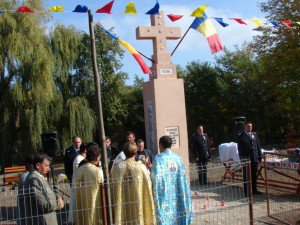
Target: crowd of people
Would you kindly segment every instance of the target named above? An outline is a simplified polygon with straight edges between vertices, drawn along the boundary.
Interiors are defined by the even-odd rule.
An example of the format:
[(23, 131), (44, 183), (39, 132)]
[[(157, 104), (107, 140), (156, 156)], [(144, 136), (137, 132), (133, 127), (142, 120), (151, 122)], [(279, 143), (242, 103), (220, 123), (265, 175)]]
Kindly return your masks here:
[[(160, 154), (155, 156), (145, 148), (144, 141), (139, 138), (136, 142), (134, 132), (128, 132), (125, 144), (119, 149), (112, 146), (109, 136), (105, 140), (110, 176), (111, 204), (113, 215), (113, 221), (109, 224), (191, 224), (193, 220), (192, 204), (190, 194), (190, 189), (184, 165), (181, 157), (171, 151), (172, 139), (168, 136), (164, 136), (159, 139)], [(32, 160), (29, 160), (27, 172), (22, 175), (24, 179), (20, 180), (18, 198), (19, 224), (58, 224), (56, 211), (68, 206), (68, 224), (103, 224), (105, 203), (103, 193), (105, 182), (103, 173), (100, 147), (94, 142), (82, 142), (80, 137), (76, 136), (73, 140), (73, 145), (65, 150), (65, 171), (71, 188), (69, 206), (64, 205), (62, 197), (52, 189), (46, 178), (50, 170), (51, 159), (45, 154), (35, 154), (30, 156)]]
[[(110, 138), (106, 137), (104, 142), (107, 152), (108, 166), (110, 177), (111, 204), (113, 215), (113, 220), (110, 224), (157, 224), (161, 225), (174, 224), (191, 224), (193, 220), (193, 214), (189, 183), (182, 158), (171, 151), (172, 139), (168, 136), (162, 136), (159, 140), (159, 154), (154, 155), (146, 149), (144, 141), (139, 138), (136, 142), (134, 132), (127, 132), (126, 137), (126, 142), (118, 148), (113, 146)], [(104, 162), (100, 147), (94, 142), (82, 142), (80, 137), (76, 136), (72, 139), (73, 145), (66, 149), (64, 163), (66, 175), (71, 189), (68, 210), (68, 223), (81, 225), (86, 224), (102, 224), (106, 206), (103, 189), (105, 182), (102, 166)], [(56, 211), (65, 207), (62, 196), (58, 195), (49, 184), (46, 177), (50, 170), (51, 159), (45, 154), (36, 153), (28, 157), (26, 170), (20, 178), (18, 189), (18, 199), (19, 219), (18, 224), (58, 224), (57, 220)], [(238, 144), (239, 155), (242, 159), (246, 158), (251, 161), (252, 189), (254, 194), (259, 194), (256, 185), (258, 163), (261, 159), (261, 150), (257, 134), (252, 131), (252, 123), (245, 123), (244, 132), (239, 133)], [(204, 131), (203, 125), (198, 125), (192, 144), (195, 157), (199, 167), (198, 172), (200, 185), (207, 185), (207, 164), (211, 154), (208, 136)], [(246, 170), (243, 170), (244, 179), (246, 182)], [(244, 186), (246, 196), (248, 191)]]

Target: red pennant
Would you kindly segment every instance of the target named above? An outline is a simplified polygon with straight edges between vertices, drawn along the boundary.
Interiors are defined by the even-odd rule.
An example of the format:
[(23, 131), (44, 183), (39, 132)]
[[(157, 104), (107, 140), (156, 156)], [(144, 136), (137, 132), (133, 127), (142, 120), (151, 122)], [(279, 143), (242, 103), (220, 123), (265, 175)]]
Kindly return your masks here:
[(96, 13), (104, 13), (111, 14), (111, 11), (114, 1), (112, 1), (110, 2), (103, 7), (97, 10)]
[(26, 13), (33, 13), (32, 9), (31, 11), (27, 6), (22, 6), (18, 8), (17, 12)]
[(247, 25), (242, 19), (236, 18), (229, 18), (232, 19), (239, 23), (239, 24), (243, 24)]
[(167, 15), (172, 22), (176, 21), (182, 18), (184, 16), (182, 15), (176, 15), (171, 14)]
[(291, 28), (292, 23), (287, 21), (280, 21), (280, 22), (289, 28)]

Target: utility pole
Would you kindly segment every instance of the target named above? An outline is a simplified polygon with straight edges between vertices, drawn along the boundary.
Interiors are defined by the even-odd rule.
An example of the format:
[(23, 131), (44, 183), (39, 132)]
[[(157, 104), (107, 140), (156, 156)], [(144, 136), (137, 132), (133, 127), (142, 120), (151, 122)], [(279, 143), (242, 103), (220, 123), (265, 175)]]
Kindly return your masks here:
[(112, 220), (111, 199), (110, 190), (109, 175), (107, 157), (107, 151), (105, 143), (105, 136), (103, 116), (102, 108), (101, 93), (100, 81), (98, 71), (97, 65), (95, 40), (94, 29), (93, 16), (91, 10), (88, 10), (89, 20), (89, 26), (90, 36), (92, 61), (94, 78), (95, 88), (97, 100), (98, 114), (97, 113), (98, 121), (99, 133), (101, 133), (101, 139), (100, 143), (102, 143), (103, 154), (104, 160), (104, 165), (102, 165), (104, 169), (104, 178), (105, 182), (104, 183), (105, 195), (101, 195), (106, 197), (106, 201), (103, 202), (104, 213), (103, 224), (107, 225), (108, 224), (112, 224)]

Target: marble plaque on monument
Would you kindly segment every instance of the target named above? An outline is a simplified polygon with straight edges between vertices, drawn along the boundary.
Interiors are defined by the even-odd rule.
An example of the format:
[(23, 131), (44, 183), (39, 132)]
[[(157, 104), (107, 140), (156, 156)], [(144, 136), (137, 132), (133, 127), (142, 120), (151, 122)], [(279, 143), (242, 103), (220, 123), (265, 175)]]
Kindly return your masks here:
[(179, 148), (180, 145), (179, 140), (179, 127), (168, 127), (166, 128), (165, 129), (165, 135), (167, 135), (171, 137), (172, 139), (172, 148)]

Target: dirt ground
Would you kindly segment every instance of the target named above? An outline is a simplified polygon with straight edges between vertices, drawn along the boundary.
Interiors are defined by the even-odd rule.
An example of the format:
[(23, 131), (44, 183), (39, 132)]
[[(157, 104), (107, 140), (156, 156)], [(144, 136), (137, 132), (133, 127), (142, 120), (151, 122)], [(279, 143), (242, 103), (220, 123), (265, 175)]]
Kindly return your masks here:
[[(199, 185), (197, 179), (198, 174), (195, 165), (191, 164), (190, 181), (191, 179), (191, 194), (194, 212), (194, 224), (202, 224), (231, 225), (238, 224), (236, 225), (250, 224), (249, 208), (250, 204), (249, 199), (244, 197), (243, 188), (243, 183), (241, 179), (237, 178), (233, 180), (230, 178), (221, 183), (225, 170), (224, 164), (208, 166), (208, 185)], [(285, 193), (280, 193), (279, 189), (270, 190), (270, 209), (272, 217), (267, 216), (267, 201), (266, 190), (263, 185), (259, 185), (259, 189), (263, 194), (253, 196), (253, 216), (254, 220), (253, 224), (262, 225), (281, 225), (285, 224), (300, 225), (300, 195), (288, 195)], [(5, 217), (9, 214), (12, 219), (16, 213), (16, 190), (10, 191), (0, 192), (0, 225), (17, 224), (14, 222), (4, 222)], [(70, 190), (68, 184), (61, 184), (60, 187), (66, 194), (64, 198), (67, 204), (69, 200), (68, 197)], [(65, 224), (66, 218), (66, 209), (58, 213), (60, 224)], [(55, 176), (63, 172), (63, 165), (55, 165)], [(300, 176), (298, 174), (291, 176)]]

